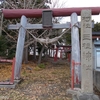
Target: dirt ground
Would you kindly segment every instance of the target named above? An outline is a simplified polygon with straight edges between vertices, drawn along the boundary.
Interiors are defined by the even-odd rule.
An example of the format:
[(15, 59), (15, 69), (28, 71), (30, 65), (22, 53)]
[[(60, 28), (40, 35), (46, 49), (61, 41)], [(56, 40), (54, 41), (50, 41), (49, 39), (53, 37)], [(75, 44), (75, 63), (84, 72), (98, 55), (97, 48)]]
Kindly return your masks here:
[[(71, 86), (70, 82), (71, 84), (70, 78), (71, 80), (70, 72), (70, 68), (68, 63), (66, 63), (66, 61), (62, 60), (64, 61), (53, 62), (53, 60), (49, 60), (49, 62), (45, 62), (45, 60), (39, 67), (36, 63), (30, 62), (27, 64), (23, 64), (22, 66), (21, 75), (22, 81), (17, 85), (15, 89), (0, 88), (0, 100), (72, 100), (70, 95), (67, 94), (67, 88), (68, 90)], [(10, 80), (11, 76), (11, 64), (5, 63), (0, 63), (0, 81), (6, 81)], [(94, 90), (95, 94), (99, 95), (100, 97), (100, 93), (95, 87)]]
[[(44, 65), (40, 65), (40, 67), (36, 66), (38, 65), (32, 62), (27, 63), (29, 64), (23, 64), (22, 67), (21, 76), (22, 80), (21, 83), (17, 85), (15, 89), (11, 89), (1, 88), (0, 91), (0, 100), (71, 100), (71, 95), (67, 95), (67, 89), (71, 88), (70, 87), (70, 69), (68, 65), (69, 64), (61, 64), (46, 62), (42, 64)], [(4, 63), (0, 64), (0, 81), (7, 80), (9, 80), (11, 75), (11, 64), (2, 64)]]

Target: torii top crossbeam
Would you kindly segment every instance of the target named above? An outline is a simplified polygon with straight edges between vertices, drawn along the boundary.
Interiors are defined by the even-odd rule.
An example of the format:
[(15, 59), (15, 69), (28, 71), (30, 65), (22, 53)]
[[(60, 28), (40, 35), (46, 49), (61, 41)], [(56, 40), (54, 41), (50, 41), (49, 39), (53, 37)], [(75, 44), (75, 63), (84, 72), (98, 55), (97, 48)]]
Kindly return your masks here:
[(98, 15), (100, 12), (100, 7), (79, 7), (77, 8), (63, 8), (49, 9), (2, 9), (2, 12), (4, 16), (4, 18), (8, 19), (21, 18), (22, 15), (24, 15), (28, 18), (38, 18), (42, 17), (42, 11), (47, 10), (52, 10), (53, 13), (53, 17), (68, 16), (69, 16), (74, 12), (76, 12), (78, 16), (79, 14), (80, 16), (81, 10), (86, 9), (91, 9), (92, 13), (92, 15)]

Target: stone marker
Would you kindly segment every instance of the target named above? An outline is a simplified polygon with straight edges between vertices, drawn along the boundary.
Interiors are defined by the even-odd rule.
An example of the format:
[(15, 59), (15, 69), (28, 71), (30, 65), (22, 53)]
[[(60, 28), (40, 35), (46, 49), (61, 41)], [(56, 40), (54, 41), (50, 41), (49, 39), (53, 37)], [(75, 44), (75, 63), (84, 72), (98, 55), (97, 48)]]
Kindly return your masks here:
[(82, 92), (86, 93), (90, 93), (93, 94), (93, 52), (92, 48), (93, 50), (92, 45), (92, 32), (91, 17), (91, 10), (82, 10), (81, 15), (81, 73), (82, 79), (81, 86)]

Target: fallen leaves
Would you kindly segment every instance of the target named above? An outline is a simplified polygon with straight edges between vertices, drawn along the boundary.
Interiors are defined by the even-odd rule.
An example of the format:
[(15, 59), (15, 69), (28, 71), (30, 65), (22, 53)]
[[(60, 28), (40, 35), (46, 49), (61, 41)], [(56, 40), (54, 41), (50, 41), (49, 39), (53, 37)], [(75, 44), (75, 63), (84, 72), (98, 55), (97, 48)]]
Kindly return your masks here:
[(0, 63), (0, 81), (7, 81), (11, 79), (12, 71), (12, 64), (4, 63)]
[[(57, 66), (50, 63), (48, 65), (47, 63), (45, 68), (41, 68), (37, 66), (38, 65), (34, 63), (30, 63), (28, 64), (24, 64), (22, 65), (21, 76), (23, 79), (23, 80), (20, 84), (19, 83), (15, 89), (8, 89), (2, 90), (0, 91), (0, 95), (6, 94), (9, 98), (8, 100), (70, 100), (71, 97), (66, 94), (67, 89), (70, 87), (70, 70), (69, 66), (65, 65), (61, 65)], [(5, 66), (0, 69), (2, 73), (3, 73), (5, 77), (2, 77), (4, 80), (9, 78), (11, 74), (11, 65), (10, 64), (6, 65), (2, 65)], [(2, 75), (1, 72), (0, 74)], [(49, 66), (51, 67), (48, 67)]]

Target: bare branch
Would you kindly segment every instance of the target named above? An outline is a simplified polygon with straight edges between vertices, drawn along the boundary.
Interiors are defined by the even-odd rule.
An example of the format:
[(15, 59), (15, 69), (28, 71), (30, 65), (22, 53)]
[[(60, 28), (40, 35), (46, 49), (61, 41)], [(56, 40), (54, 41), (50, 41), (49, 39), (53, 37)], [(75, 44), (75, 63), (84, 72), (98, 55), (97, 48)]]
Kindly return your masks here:
[(17, 40), (14, 38), (6, 32), (4, 28), (2, 30), (6, 33), (8, 37), (9, 37), (15, 41)]

